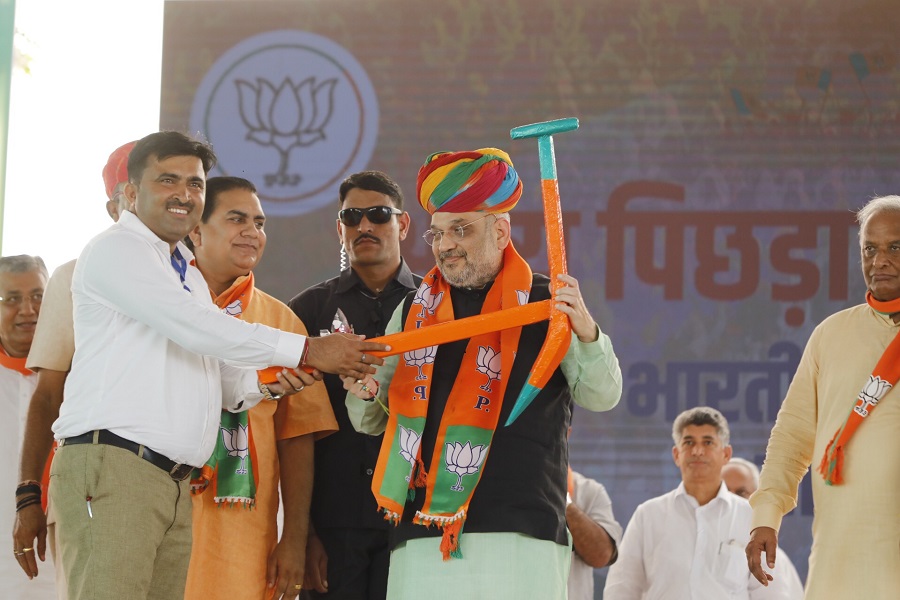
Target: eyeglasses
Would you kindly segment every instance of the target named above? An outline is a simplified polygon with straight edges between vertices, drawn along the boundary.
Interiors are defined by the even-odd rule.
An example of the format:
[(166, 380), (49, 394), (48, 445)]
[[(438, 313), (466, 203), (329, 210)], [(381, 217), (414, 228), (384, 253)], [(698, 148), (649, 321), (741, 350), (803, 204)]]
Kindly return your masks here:
[(403, 211), (391, 206), (374, 206), (365, 209), (355, 208), (348, 208), (339, 210), (338, 217), (341, 223), (347, 226), (357, 226), (361, 222), (363, 215), (373, 224), (381, 225), (389, 222), (392, 216), (403, 214)]
[(30, 295), (22, 296), (17, 295), (5, 297), (0, 297), (0, 305), (13, 308), (21, 306), (27, 298), (34, 305), (39, 305), (42, 303), (43, 293), (35, 293)]
[(422, 237), (426, 243), (430, 246), (438, 244), (439, 246), (445, 234), (453, 243), (457, 243), (463, 239), (465, 235), (465, 228), (477, 222), (482, 220), (491, 215), (489, 212), (488, 214), (467, 223), (453, 227), (446, 231), (430, 229), (425, 232)]

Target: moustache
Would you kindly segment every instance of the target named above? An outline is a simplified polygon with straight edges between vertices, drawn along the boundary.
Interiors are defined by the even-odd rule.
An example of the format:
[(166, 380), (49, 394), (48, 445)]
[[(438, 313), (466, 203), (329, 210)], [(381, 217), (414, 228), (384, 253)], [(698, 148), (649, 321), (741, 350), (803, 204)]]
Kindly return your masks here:
[(376, 243), (380, 243), (380, 239), (376, 237), (369, 234), (362, 234), (354, 240), (353, 245), (357, 245), (364, 240), (368, 240), (372, 241)]
[(467, 252), (460, 250), (451, 250), (449, 251), (444, 251), (439, 254), (439, 259), (443, 260), (447, 258), (458, 257), (465, 257)]

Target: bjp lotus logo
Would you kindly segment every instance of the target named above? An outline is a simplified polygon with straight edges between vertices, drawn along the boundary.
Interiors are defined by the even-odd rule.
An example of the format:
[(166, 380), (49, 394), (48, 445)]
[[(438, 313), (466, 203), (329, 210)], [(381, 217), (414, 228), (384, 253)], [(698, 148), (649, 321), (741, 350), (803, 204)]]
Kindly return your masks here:
[(410, 463), (411, 467), (410, 475), (406, 477), (406, 481), (409, 481), (418, 456), (421, 441), (421, 437), (416, 431), (399, 426), (400, 432), (400, 454), (406, 461)]
[(242, 303), (240, 299), (237, 299), (222, 309), (224, 313), (230, 316), (236, 317), (240, 317), (242, 313)]
[(519, 305), (522, 306), (526, 305), (528, 303), (530, 292), (525, 290), (516, 290), (516, 294)]
[(479, 388), (487, 392), (491, 392), (491, 385), (492, 381), (500, 379), (501, 373), (501, 354), (488, 346), (479, 346), (478, 354), (476, 361), (477, 365), (476, 370), (488, 377), (488, 381)]
[(277, 173), (265, 175), (266, 185), (297, 185), (302, 177), (296, 173), (288, 173), (290, 151), (296, 147), (307, 147), (326, 138), (324, 130), (332, 115), (334, 100), (334, 89), (338, 79), (327, 79), (317, 84), (314, 76), (295, 84), (290, 77), (285, 77), (277, 88), (268, 80), (258, 77), (256, 86), (244, 80), (234, 80), (239, 92), (239, 109), (241, 118), (248, 130), (247, 138), (262, 146), (276, 148), (281, 156)]
[(426, 311), (432, 315), (434, 315), (438, 305), (440, 304), (444, 292), (440, 292), (435, 296), (432, 292), (432, 286), (423, 283), (417, 291), (412, 304), (417, 304), (421, 306), (418, 318), (425, 318)]
[(221, 428), (223, 439), (223, 444), (228, 452), (228, 456), (240, 458), (240, 466), (234, 473), (241, 475), (248, 473), (244, 462), (249, 454), (249, 448), (248, 427), (244, 425), (238, 425), (238, 429), (231, 429)]
[(447, 470), (457, 475), (457, 483), (449, 489), (455, 491), (464, 491), (464, 487), (461, 484), (462, 477), (471, 474), (477, 473), (487, 453), (488, 446), (482, 445), (473, 446), (467, 441), (464, 446), (457, 442), (446, 443), (446, 454)]
[(414, 366), (418, 368), (418, 374), (415, 379), (420, 380), (428, 379), (423, 373), (422, 368), (427, 364), (433, 364), (436, 354), (437, 346), (432, 346), (427, 348), (413, 350), (405, 352), (403, 356), (406, 366)]
[(867, 417), (869, 413), (868, 406), (874, 407), (885, 394), (892, 388), (892, 384), (880, 378), (880, 376), (875, 376), (869, 375), (869, 381), (860, 393), (859, 398), (863, 403), (854, 407), (854, 410), (863, 417)]

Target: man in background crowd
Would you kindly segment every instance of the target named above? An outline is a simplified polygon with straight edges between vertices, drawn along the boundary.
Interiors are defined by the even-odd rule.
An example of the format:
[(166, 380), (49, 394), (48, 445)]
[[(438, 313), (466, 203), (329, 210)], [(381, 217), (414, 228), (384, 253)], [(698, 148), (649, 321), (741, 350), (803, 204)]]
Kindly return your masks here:
[[(32, 346), (47, 281), (47, 270), (41, 258), (25, 255), (0, 257), (0, 401), (3, 407), (3, 423), (0, 429), (0, 452), (9, 459), (17, 455), (23, 433), (28, 404), (37, 383), (37, 375), (26, 367), (26, 359)], [(30, 509), (42, 512), (40, 473), (28, 480), (18, 479), (14, 460), (6, 460), (0, 472), (0, 495), (3, 499), (0, 526), (7, 531), (12, 530), (16, 512)], [(20, 573), (22, 562), (35, 560), (36, 549), (34, 543), (12, 548), (14, 554), (4, 553), (0, 559), (0, 578), (4, 598), (24, 599), (41, 596), (51, 598), (54, 594), (54, 579), (51, 571), (37, 584), (30, 584)], [(43, 561), (43, 547), (39, 549)]]
[(732, 456), (728, 423), (722, 414), (713, 408), (701, 406), (682, 412), (674, 421), (672, 430), (674, 462), (681, 471), (682, 481), (675, 490), (647, 501), (637, 507), (626, 529), (617, 561), (609, 570), (604, 591), (605, 600), (661, 600), (669, 597), (684, 600), (720, 600), (724, 598), (759, 600), (785, 600), (790, 598), (781, 582), (765, 587), (747, 572), (743, 550), (750, 533), (751, 510), (747, 501), (728, 491), (722, 479), (722, 468)]

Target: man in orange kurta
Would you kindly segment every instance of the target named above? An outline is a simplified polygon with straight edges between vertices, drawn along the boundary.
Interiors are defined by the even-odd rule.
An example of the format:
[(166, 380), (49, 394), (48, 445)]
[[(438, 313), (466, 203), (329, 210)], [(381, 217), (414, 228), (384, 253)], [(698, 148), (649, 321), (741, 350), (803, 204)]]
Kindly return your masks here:
[[(250, 455), (257, 486), (251, 510), (245, 507), (250, 503), (218, 501), (215, 481), (193, 498), (193, 545), (185, 599), (228, 598), (254, 600), (297, 597), (302, 582), (313, 472), (313, 441), (337, 430), (337, 425), (324, 385), (318, 382), (280, 400), (264, 400), (249, 411)], [(207, 282), (217, 305), (229, 314), (248, 321), (306, 335), (306, 327), (286, 305), (254, 287), (252, 269), (260, 260), (265, 246), (264, 215), (253, 184), (240, 178), (218, 177), (207, 181), (206, 204), (201, 222), (190, 236), (197, 264)], [(284, 528), (279, 540), (276, 522), (279, 504), (279, 481), (284, 503)]]

